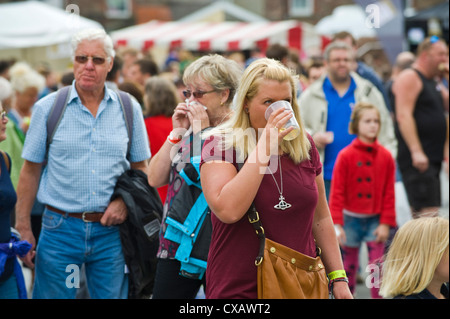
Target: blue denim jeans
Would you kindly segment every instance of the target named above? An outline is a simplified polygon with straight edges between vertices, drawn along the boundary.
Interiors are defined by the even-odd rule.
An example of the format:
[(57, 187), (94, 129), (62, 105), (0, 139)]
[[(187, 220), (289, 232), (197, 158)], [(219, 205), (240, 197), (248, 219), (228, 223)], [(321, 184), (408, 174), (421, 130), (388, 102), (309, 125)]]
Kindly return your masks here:
[(351, 216), (344, 214), (344, 229), (346, 236), (346, 241), (345, 246), (350, 247), (359, 247), (364, 242), (373, 242), (376, 238), (374, 232), (380, 223), (379, 222), (379, 215), (370, 217), (359, 218)]
[(36, 254), (35, 280), (33, 294), (33, 299), (74, 299), (80, 284), (80, 277), (81, 265), (85, 263), (86, 273), (86, 281), (90, 296), (94, 299), (115, 299), (119, 298), (126, 299), (128, 294), (128, 277), (125, 273), (125, 262), (122, 250), (118, 226), (105, 227), (99, 223), (85, 222), (80, 219), (65, 216), (45, 209), (42, 220), (42, 228)]

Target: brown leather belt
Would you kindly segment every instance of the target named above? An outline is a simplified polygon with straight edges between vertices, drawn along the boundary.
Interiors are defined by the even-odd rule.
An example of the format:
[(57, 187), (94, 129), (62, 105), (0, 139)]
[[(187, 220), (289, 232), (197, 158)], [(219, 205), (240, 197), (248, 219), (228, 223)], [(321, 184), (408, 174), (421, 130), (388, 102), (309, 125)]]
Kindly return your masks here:
[(68, 213), (53, 207), (49, 205), (46, 205), (46, 208), (51, 211), (57, 213), (67, 216), (76, 218), (81, 219), (85, 222), (100, 222), (101, 218), (103, 217), (103, 213), (102, 212), (98, 212), (88, 211), (80, 213)]

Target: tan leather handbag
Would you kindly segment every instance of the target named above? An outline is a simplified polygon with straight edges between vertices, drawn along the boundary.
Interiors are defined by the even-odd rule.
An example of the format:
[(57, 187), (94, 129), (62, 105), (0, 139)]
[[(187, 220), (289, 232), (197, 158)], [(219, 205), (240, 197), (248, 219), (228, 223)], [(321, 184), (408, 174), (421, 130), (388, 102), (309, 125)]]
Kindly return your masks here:
[(329, 295), (328, 288), (328, 281), (324, 267), (320, 257), (320, 249), (318, 249), (318, 256), (314, 258), (303, 254), (281, 244), (275, 242), (265, 237), (264, 230), (258, 214), (253, 203), (247, 214), (250, 222), (255, 230), (260, 242), (260, 247), (258, 256), (256, 257), (255, 264), (258, 268), (257, 275), (258, 299), (328, 299)]

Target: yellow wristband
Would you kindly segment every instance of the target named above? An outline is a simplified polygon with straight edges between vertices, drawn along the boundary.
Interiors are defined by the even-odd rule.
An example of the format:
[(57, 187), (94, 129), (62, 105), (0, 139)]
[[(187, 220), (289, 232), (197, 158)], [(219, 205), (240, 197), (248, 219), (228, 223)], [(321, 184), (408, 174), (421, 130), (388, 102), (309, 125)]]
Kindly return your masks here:
[(345, 270), (337, 270), (330, 272), (327, 276), (330, 281), (335, 279), (338, 278), (347, 278)]

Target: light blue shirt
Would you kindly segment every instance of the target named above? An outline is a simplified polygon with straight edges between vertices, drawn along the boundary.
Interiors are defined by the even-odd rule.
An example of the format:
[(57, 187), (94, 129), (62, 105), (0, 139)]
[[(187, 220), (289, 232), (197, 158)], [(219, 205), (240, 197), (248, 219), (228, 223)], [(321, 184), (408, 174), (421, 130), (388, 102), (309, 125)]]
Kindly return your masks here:
[[(75, 87), (75, 81), (70, 93), (67, 107), (50, 145), (47, 164), (44, 168), (41, 179), (37, 197), (40, 202), (67, 212), (75, 212), (94, 211), (101, 212), (106, 210), (118, 178), (124, 172), (130, 168), (130, 163), (126, 160), (128, 141), (128, 137), (124, 115), (117, 94), (113, 91), (106, 88), (104, 97), (100, 104), (96, 117), (82, 104)], [(22, 157), (30, 162), (41, 163), (45, 160), (47, 132), (46, 124), (48, 116), (56, 97), (56, 93), (52, 93), (40, 100), (35, 104), (30, 126), (26, 136)], [(138, 162), (146, 160), (151, 157), (148, 138), (140, 105), (133, 98), (133, 133), (130, 154), (130, 162)]]

